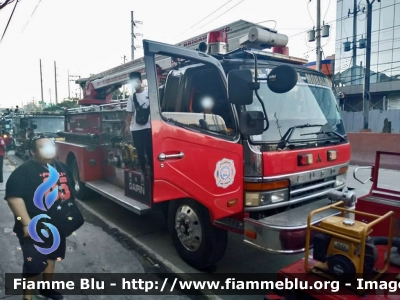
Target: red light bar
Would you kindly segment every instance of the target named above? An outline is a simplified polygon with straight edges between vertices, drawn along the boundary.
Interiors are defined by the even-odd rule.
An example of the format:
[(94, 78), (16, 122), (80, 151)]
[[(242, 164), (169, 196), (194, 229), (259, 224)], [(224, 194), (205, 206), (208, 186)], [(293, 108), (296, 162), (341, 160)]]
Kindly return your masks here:
[(226, 32), (218, 31), (213, 31), (208, 34), (208, 44), (217, 43), (228, 43), (228, 37)]
[(275, 53), (284, 55), (289, 56), (289, 48), (285, 46), (286, 47), (279, 47), (277, 46), (272, 48), (272, 52)]
[(299, 166), (310, 165), (313, 163), (313, 155), (311, 154), (302, 154), (298, 155), (298, 164)]

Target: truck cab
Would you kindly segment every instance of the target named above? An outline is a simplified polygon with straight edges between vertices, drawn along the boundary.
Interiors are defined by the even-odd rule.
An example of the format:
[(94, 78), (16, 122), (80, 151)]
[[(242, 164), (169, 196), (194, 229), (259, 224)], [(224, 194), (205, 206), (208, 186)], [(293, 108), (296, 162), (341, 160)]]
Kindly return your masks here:
[[(226, 31), (219, 30), (208, 35), (208, 44), (202, 44), (195, 50), (144, 40), (144, 58), (79, 81), (84, 91), (80, 109), (70, 110), (66, 117), (66, 131), (60, 134), (66, 140), (57, 142), (59, 159), (69, 165), (74, 176), (78, 198), (84, 200), (92, 190), (141, 215), (158, 208), (164, 209), (174, 246), (183, 260), (199, 270), (209, 270), (223, 257), (227, 243), (227, 230), (242, 234), (245, 243), (266, 251), (285, 254), (304, 252), (306, 224), (308, 212), (331, 202), (327, 195), (331, 190), (344, 190), (350, 155), (350, 149), (335, 98), (325, 75), (302, 66), (304, 61), (279, 53), (251, 49), (249, 39), (265, 48), (272, 45), (284, 46), (288, 39), (270, 30), (254, 41), (254, 30), (264, 30), (252, 27), (247, 35), (237, 37), (231, 44), (246, 45), (229, 52)], [(150, 108), (153, 170), (152, 176), (146, 176), (137, 169), (137, 153), (129, 135), (125, 135), (126, 102), (110, 102), (108, 96), (121, 82), (128, 83), (131, 72), (140, 72), (147, 82)], [(313, 225), (336, 212), (325, 211), (313, 218)], [(157, 66), (162, 68), (165, 82), (161, 82)]]
[(58, 113), (42, 112), (36, 112), (28, 114), (19, 114), (14, 117), (14, 121), (13, 130), (15, 138), (15, 154), (20, 157), (24, 159), (29, 159), (29, 153), (28, 146), (29, 140), (32, 136), (28, 135), (43, 134), (50, 137), (55, 138), (59, 138), (56, 133), (59, 131), (64, 131), (65, 119), (63, 115)]

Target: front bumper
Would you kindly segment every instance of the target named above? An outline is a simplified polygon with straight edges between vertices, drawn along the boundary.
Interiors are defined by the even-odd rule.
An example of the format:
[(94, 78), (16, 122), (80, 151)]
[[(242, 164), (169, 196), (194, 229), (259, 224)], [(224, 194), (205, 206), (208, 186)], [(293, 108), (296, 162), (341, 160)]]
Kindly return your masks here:
[[(287, 254), (293, 254), (305, 252), (306, 232), (309, 212), (329, 205), (333, 202), (327, 198), (320, 200), (291, 209), (275, 215), (258, 220), (250, 218), (245, 218), (244, 223), (245, 231), (244, 242), (261, 250), (269, 252)], [(317, 224), (328, 217), (340, 214), (340, 210), (330, 209), (321, 212), (314, 215), (311, 221), (312, 225)]]

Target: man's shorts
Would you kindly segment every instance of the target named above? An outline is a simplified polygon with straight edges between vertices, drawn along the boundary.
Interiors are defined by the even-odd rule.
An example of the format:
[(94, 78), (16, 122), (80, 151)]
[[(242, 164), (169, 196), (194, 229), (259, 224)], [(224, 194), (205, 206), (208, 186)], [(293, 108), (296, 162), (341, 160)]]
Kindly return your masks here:
[[(23, 273), (24, 277), (33, 277), (40, 274), (44, 271), (47, 266), (47, 260), (61, 260), (65, 258), (66, 248), (66, 238), (62, 236), (60, 238), (60, 244), (58, 248), (53, 252), (47, 255), (40, 253), (34, 246), (34, 242), (31, 237), (19, 238), (19, 241), (23, 255), (24, 262), (23, 265)], [(52, 245), (52, 239), (46, 239), (43, 243), (37, 244), (38, 247), (45, 248), (50, 248)]]

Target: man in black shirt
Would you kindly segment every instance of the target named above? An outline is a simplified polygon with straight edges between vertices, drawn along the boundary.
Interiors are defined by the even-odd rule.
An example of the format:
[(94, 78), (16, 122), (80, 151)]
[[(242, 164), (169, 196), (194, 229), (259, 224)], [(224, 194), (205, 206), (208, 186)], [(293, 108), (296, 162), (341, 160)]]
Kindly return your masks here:
[[(49, 172), (48, 165), (52, 165), (58, 172), (59, 178), (52, 188), (43, 192), (42, 199), (58, 186), (58, 194), (54, 203), (51, 207), (51, 209), (59, 207), (63, 201), (74, 201), (74, 197), (72, 194), (74, 183), (69, 169), (66, 165), (56, 161), (56, 148), (53, 140), (45, 136), (34, 136), (30, 142), (30, 149), (31, 159), (25, 162), (12, 172), (6, 184), (6, 189), (5, 198), (14, 214), (15, 220), (14, 231), (19, 240), (24, 259), (23, 270), (23, 275), (29, 280), (36, 281), (42, 272), (44, 281), (51, 281), (55, 266), (55, 261), (64, 259), (66, 248), (66, 238), (60, 234), (60, 244), (53, 252), (46, 255), (39, 252), (35, 246), (46, 249), (52, 248), (53, 244), (56, 239), (52, 234), (54, 233), (42, 222), (47, 222), (52, 223), (51, 219), (40, 219), (36, 226), (36, 233), (44, 243), (35, 243), (28, 231), (28, 226), (33, 218), (41, 214), (48, 214), (39, 208), (34, 204), (34, 196), (39, 186), (49, 179)], [(52, 299), (63, 299), (62, 295), (55, 291), (41, 290), (39, 294)], [(24, 299), (31, 299), (32, 291), (24, 290)], [(58, 232), (62, 231), (57, 228)]]

